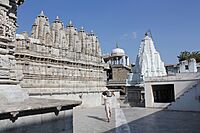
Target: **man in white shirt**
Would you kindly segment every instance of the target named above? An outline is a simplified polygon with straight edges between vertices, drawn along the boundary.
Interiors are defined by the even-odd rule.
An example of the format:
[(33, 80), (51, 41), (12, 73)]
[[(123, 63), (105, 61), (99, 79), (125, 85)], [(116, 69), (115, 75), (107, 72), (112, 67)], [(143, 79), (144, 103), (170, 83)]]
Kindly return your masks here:
[(105, 110), (108, 121), (109, 122), (110, 122), (111, 114), (111, 97), (116, 95), (113, 94), (115, 93), (108, 90), (107, 90), (103, 92), (102, 95), (102, 96), (104, 100)]

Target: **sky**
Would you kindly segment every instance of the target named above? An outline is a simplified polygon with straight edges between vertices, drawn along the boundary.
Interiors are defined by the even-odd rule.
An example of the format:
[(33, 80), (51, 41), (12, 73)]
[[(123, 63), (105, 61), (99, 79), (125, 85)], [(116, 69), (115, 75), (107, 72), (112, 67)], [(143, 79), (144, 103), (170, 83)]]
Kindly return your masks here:
[(124, 49), (126, 53), (130, 58), (130, 62), (134, 63), (137, 55), (141, 40), (143, 39), (146, 31), (151, 30), (152, 35), (155, 43), (155, 46), (165, 64), (173, 64), (178, 63), (177, 55), (179, 55), (181, 51), (200, 51), (200, 0), (26, 0), (25, 3), (18, 8), (18, 18), (17, 22), (19, 26), (17, 32), (18, 33), (26, 31), (30, 33), (32, 25), (36, 17), (42, 10), (52, 23), (58, 15), (66, 27), (70, 19), (78, 30), (83, 26), (87, 33), (93, 30), (96, 35), (98, 36), (103, 54), (109, 54), (116, 47), (116, 43), (118, 43), (120, 48)]

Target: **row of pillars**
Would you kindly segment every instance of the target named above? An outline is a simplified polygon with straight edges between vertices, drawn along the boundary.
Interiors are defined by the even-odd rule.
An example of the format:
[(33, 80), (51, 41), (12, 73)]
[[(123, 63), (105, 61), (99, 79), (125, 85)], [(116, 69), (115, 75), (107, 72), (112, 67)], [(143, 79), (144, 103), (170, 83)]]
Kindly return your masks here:
[(129, 58), (130, 57), (128, 57), (124, 55), (125, 56), (120, 57), (116, 57), (111, 59), (111, 60), (108, 61), (108, 63), (114, 65), (118, 65), (129, 66), (130, 65)]

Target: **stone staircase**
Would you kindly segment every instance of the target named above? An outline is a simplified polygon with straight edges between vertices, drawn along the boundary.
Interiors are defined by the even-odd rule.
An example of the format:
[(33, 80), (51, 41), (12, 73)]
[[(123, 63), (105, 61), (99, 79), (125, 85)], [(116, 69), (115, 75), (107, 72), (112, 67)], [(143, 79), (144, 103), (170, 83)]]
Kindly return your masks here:
[(200, 111), (200, 82), (198, 82), (198, 83), (194, 85), (190, 88), (188, 89), (175, 99), (175, 102), (170, 103), (166, 108), (166, 109), (171, 110), (189, 111)]

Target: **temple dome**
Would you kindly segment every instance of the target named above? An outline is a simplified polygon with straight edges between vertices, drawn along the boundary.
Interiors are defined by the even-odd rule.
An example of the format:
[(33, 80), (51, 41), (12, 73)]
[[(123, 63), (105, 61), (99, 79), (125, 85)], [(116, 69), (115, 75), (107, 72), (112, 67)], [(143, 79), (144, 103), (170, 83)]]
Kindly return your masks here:
[(113, 49), (111, 53), (111, 55), (120, 56), (121, 56), (125, 55), (125, 51), (123, 49), (116, 47), (118, 48)]

